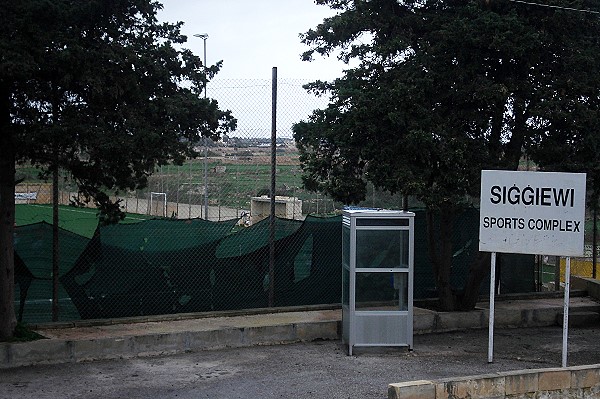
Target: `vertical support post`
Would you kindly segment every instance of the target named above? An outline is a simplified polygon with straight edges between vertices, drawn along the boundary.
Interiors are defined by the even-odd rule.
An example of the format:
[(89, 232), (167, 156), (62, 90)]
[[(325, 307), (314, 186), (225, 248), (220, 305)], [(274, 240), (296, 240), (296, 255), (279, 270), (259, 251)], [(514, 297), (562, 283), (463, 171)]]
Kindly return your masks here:
[[(204, 211), (205, 219), (209, 221), (208, 208), (208, 173), (207, 154), (208, 138), (204, 136)], [(209, 34), (205, 34), (201, 36), (203, 40), (204, 58), (203, 60), (205, 69), (207, 67), (206, 60), (206, 42)], [(204, 99), (208, 98), (207, 97), (207, 83), (205, 83), (204, 88)]]
[(59, 207), (59, 175), (57, 158), (58, 158), (55, 151), (55, 165), (53, 165), (53, 224), (52, 228), (53, 234), (52, 257), (52, 321), (58, 321), (59, 312), (58, 299), (59, 277)]
[(594, 198), (593, 211), (593, 236), (592, 259), (593, 257), (592, 264), (592, 278), (596, 279), (597, 275), (597, 218), (598, 198)]
[(192, 158), (188, 159), (189, 164), (188, 189), (188, 219), (192, 219), (191, 208), (191, 201), (192, 179), (192, 166), (191, 159)]
[(276, 184), (276, 138), (277, 94), (277, 67), (272, 67), (272, 113), (271, 136), (271, 172), (270, 205), (270, 222), (269, 245), (269, 297), (268, 302), (270, 307), (274, 307), (274, 275), (275, 253), (275, 206)]
[(156, 191), (164, 192), (164, 176), (163, 167), (162, 164), (159, 168), (160, 179), (159, 182), (160, 186), (160, 190), (158, 190)]
[(494, 329), (494, 323), (495, 301), (495, 282), (496, 278), (495, 274), (496, 264), (496, 252), (491, 252), (490, 287), (489, 310), (489, 320), (488, 343), (488, 363), (493, 363), (493, 351)]
[(165, 194), (165, 217), (170, 217), (174, 214), (170, 215), (168, 213), (169, 209), (168, 204), (169, 183), (170, 178), (169, 177), (169, 165), (167, 164), (165, 170), (166, 168), (166, 175), (163, 175), (163, 181), (166, 177), (166, 189), (162, 189)]
[(538, 275), (537, 292), (542, 292), (542, 288), (544, 284), (544, 256), (542, 255), (537, 255), (537, 260), (538, 260), (537, 264), (538, 268)]
[(570, 257), (566, 257), (565, 280), (564, 302), (564, 306), (563, 310), (564, 314), (563, 321), (563, 332), (562, 355), (562, 367), (567, 367), (567, 352), (568, 330), (569, 302), (570, 298)]
[(180, 169), (178, 165), (176, 168), (176, 174), (177, 178), (176, 185), (176, 210), (177, 218), (180, 218), (179, 213), (179, 194), (180, 186), (181, 186), (179, 178), (180, 176), (179, 169)]
[(208, 206), (208, 174), (207, 151), (208, 140), (205, 136), (204, 141), (204, 211), (205, 219), (209, 221)]
[(554, 279), (554, 290), (559, 292), (560, 288), (560, 258), (559, 256), (555, 256), (555, 260)]

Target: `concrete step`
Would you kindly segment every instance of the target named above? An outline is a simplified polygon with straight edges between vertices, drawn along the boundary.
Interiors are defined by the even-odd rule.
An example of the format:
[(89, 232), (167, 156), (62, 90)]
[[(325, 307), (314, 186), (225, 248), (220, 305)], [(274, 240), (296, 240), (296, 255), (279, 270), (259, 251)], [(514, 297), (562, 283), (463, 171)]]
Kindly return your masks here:
[[(596, 325), (600, 324), (600, 313), (594, 311), (588, 310), (577, 310), (569, 313), (568, 321), (569, 327), (584, 327)], [(564, 317), (564, 313), (560, 312), (557, 316), (557, 324), (563, 325)]]

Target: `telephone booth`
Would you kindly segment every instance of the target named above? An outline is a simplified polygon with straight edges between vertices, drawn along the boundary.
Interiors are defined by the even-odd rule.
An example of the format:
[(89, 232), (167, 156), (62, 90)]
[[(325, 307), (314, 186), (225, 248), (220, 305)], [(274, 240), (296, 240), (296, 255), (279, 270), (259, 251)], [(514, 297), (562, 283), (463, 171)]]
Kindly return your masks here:
[(414, 262), (414, 213), (404, 211), (355, 209), (357, 210), (344, 210), (342, 232), (342, 336), (344, 343), (348, 345), (348, 354), (352, 355), (353, 347), (382, 346), (405, 346), (412, 350), (413, 342), (413, 284)]

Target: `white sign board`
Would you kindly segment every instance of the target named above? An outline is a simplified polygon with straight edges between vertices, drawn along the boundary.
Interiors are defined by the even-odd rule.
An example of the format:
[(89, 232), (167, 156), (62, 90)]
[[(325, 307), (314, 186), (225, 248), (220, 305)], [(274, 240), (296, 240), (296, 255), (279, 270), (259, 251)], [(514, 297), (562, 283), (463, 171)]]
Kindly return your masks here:
[(557, 255), (562, 256), (583, 256), (584, 243), (585, 202), (586, 192), (586, 173), (531, 172), (484, 170), (481, 177), (480, 227), (479, 250), (487, 252)]

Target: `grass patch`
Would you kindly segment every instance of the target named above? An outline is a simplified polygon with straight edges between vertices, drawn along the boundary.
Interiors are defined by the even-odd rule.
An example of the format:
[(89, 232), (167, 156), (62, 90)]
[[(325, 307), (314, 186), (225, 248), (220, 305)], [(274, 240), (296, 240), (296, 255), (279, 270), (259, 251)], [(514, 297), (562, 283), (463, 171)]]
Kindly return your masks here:
[(34, 341), (47, 338), (32, 330), (26, 323), (18, 322), (14, 332), (14, 336), (10, 339), (4, 342), (27, 342)]
[[(59, 206), (59, 227), (64, 229), (89, 238), (92, 237), (98, 225), (98, 210), (94, 208), (81, 208), (65, 205)], [(15, 221), (17, 226), (20, 226), (44, 221), (50, 224), (53, 223), (52, 204), (17, 204), (15, 207)], [(148, 219), (154, 218), (154, 216), (133, 214), (126, 214), (125, 219), (120, 223), (136, 223)]]

